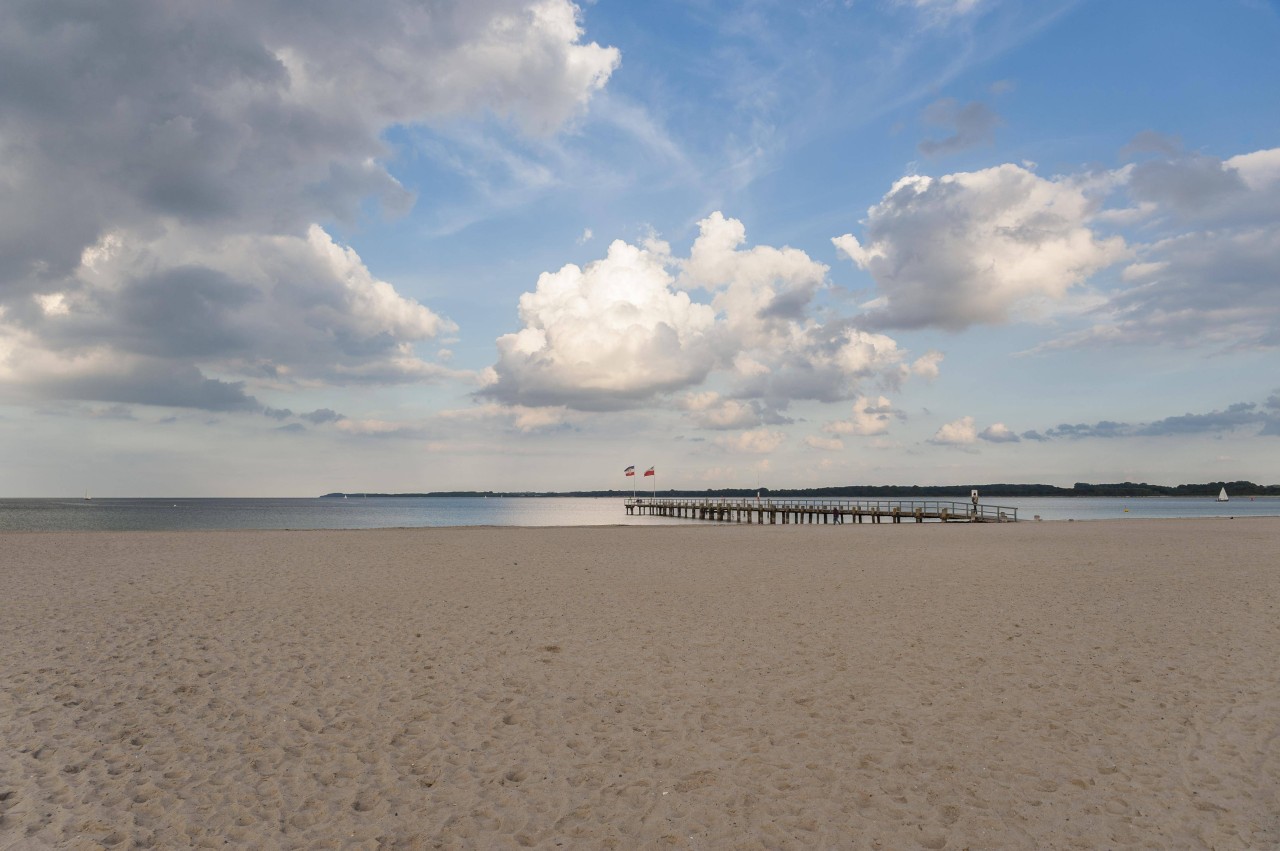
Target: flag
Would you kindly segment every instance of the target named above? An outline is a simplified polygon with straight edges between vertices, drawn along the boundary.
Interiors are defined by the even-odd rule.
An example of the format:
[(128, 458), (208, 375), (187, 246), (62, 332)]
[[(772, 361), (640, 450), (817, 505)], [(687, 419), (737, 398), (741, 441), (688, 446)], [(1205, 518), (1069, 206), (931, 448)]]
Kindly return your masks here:
[(633, 477), (635, 474), (635, 469), (634, 465), (626, 467), (624, 471), (624, 475), (628, 477)]
[(643, 475), (646, 477), (651, 476), (655, 476), (655, 467), (650, 467)]

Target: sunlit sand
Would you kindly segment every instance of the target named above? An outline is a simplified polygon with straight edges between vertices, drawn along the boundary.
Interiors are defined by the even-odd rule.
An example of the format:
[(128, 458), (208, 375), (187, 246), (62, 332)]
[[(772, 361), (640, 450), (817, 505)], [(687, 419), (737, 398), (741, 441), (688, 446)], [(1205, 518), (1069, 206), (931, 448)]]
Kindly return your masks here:
[(0, 544), (0, 846), (457, 847), (1269, 848), (1280, 844), (1280, 519), (831, 527), (493, 528), (320, 532), (4, 534)]

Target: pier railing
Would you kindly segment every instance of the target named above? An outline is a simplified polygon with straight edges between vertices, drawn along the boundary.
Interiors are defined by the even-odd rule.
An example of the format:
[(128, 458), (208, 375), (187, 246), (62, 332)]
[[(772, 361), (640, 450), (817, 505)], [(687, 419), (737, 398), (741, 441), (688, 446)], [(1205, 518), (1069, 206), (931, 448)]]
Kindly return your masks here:
[(944, 522), (1016, 522), (1018, 510), (1014, 507), (948, 500), (889, 500), (770, 498), (638, 497), (627, 498), (624, 504), (628, 515), (650, 515), (723, 522), (824, 524), (939, 521)]

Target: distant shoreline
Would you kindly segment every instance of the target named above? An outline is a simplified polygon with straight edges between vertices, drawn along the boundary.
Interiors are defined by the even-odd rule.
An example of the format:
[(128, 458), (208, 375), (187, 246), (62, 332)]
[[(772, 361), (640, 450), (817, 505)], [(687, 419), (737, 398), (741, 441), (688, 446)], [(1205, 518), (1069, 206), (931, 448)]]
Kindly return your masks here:
[[(979, 484), (955, 486), (841, 486), (799, 489), (733, 488), (697, 490), (679, 489), (659, 489), (656, 495), (666, 497), (746, 497), (760, 496), (805, 498), (912, 498), (951, 497), (968, 498), (972, 489), (978, 490), (981, 498), (1066, 497), (1215, 497), (1224, 487), (1231, 497), (1280, 496), (1280, 484), (1260, 485), (1248, 481), (1220, 482), (1166, 486), (1130, 482), (1103, 484), (1077, 483), (1070, 488), (1041, 484)], [(319, 498), (463, 498), (467, 497), (522, 498), (624, 498), (633, 495), (631, 490), (537, 491), (448, 491), (393, 493), (334, 492), (324, 494)]]

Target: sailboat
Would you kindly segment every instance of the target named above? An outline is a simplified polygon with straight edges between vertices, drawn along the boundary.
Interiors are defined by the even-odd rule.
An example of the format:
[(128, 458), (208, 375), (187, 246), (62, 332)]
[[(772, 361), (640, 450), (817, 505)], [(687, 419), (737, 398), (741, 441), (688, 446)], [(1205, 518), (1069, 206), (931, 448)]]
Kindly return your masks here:
[(88, 490), (85, 491), (84, 501), (91, 501), (92, 497), (90, 495)]
[(1225, 487), (1222, 487), (1218, 496), (1217, 499), (1218, 502), (1226, 502), (1230, 500), (1225, 489)]

